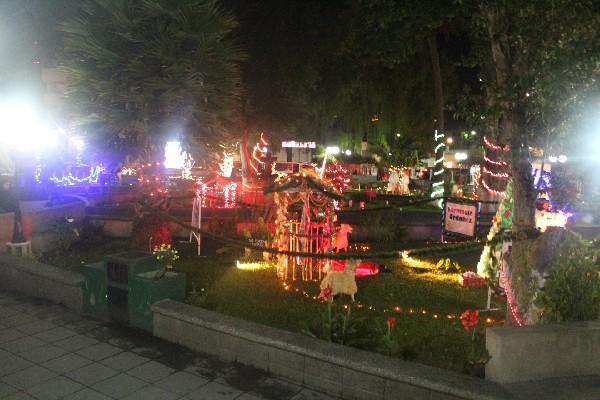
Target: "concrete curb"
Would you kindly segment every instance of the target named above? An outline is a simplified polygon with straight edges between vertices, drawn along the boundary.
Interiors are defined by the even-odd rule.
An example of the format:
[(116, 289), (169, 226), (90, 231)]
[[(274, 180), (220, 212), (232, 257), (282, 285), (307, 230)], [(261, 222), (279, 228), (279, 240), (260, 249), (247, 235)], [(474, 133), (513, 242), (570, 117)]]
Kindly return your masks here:
[(442, 399), (446, 400), (469, 399), (487, 400), (514, 399), (514, 397), (497, 384), (435, 368), (421, 365), (327, 342), (306, 336), (238, 319), (170, 300), (156, 302), (152, 307), (154, 314), (154, 335), (163, 339), (180, 344), (197, 351), (213, 354), (230, 361), (235, 361), (254, 366), (321, 391), (348, 399)]
[(84, 278), (81, 274), (38, 262), (34, 259), (14, 256), (9, 254), (0, 254), (0, 288), (9, 291), (49, 300), (56, 303), (61, 304), (80, 313), (82, 312), (82, 298), (81, 285)]

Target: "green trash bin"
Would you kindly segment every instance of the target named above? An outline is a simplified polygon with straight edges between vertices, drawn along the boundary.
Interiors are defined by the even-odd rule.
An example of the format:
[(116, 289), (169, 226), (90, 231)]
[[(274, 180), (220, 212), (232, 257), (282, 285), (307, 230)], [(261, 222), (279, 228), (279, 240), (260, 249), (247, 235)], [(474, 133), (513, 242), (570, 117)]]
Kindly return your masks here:
[(104, 262), (96, 262), (98, 263), (87, 264), (83, 266), (83, 274), (84, 278), (82, 284), (83, 308), (84, 313), (88, 314), (94, 317), (102, 319), (106, 319), (107, 315), (107, 276)]
[(153, 331), (153, 315), (151, 309), (151, 305), (158, 301), (165, 299), (170, 299), (178, 301), (183, 301), (185, 297), (186, 283), (186, 277), (185, 273), (167, 272), (162, 278), (156, 279), (157, 274), (161, 272), (159, 269), (154, 271), (137, 274), (129, 283), (129, 296), (128, 300), (129, 312), (129, 325), (151, 332)]

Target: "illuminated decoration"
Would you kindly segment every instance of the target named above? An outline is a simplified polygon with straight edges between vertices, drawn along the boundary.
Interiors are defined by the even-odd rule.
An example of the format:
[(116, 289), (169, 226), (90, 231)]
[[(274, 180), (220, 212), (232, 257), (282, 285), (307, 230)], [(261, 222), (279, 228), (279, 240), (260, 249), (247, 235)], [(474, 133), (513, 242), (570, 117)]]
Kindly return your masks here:
[(434, 135), (434, 140), (436, 144), (435, 149), (435, 155), (436, 159), (434, 165), (436, 169), (433, 171), (433, 176), (440, 180), (433, 181), (432, 185), (432, 189), (431, 198), (436, 198), (444, 196), (444, 176), (443, 178), (444, 168), (443, 162), (444, 158), (444, 151), (445, 143), (443, 139), (445, 135), (441, 132), (439, 135), (437, 130), (435, 130)]
[(498, 145), (492, 142), (484, 135), (483, 138), (484, 145), (489, 149), (495, 151), (499, 151), (506, 152), (510, 151), (510, 146), (507, 145), (503, 146)]
[(470, 169), (470, 173), (472, 177), (473, 187), (473, 197), (476, 201), (479, 197), (479, 191), (481, 176), (481, 169), (480, 165), (473, 165)]
[(223, 187), (224, 207), (227, 208), (234, 208), (236, 207), (237, 189), (237, 184), (233, 182), (228, 184)]
[(327, 164), (325, 171), (324, 180), (333, 187), (340, 192), (343, 192), (350, 184), (351, 180), (350, 176), (350, 172), (341, 164), (336, 162), (332, 164)]
[(468, 158), (468, 154), (464, 152), (458, 152), (454, 154), (456, 161), (463, 161), (467, 159)]
[(260, 132), (260, 138), (259, 142), (255, 144), (252, 154), (252, 156), (249, 161), (251, 167), (255, 173), (259, 173), (259, 167), (264, 166), (265, 162), (260, 158), (265, 158), (267, 154), (268, 150), (268, 142), (264, 138), (264, 133)]
[(184, 167), (186, 160), (188, 156), (182, 149), (180, 141), (170, 141), (166, 143), (164, 158), (165, 156), (164, 165), (165, 167), (171, 169), (180, 169)]
[(222, 161), (219, 165), (220, 172), (223, 177), (227, 177), (227, 178), (231, 177), (234, 165), (233, 156), (232, 154), (224, 152), (223, 155), (223, 159)]
[(505, 195), (505, 191), (500, 191), (490, 188), (486, 182), (484, 178), (482, 178), (481, 181), (482, 185), (486, 190), (488, 192), (492, 194), (500, 197), (504, 197)]
[(504, 197), (505, 195), (505, 191), (495, 188), (490, 183), (490, 179), (503, 180), (509, 179), (510, 175), (508, 172), (500, 171), (495, 171), (492, 169), (504, 168), (508, 167), (509, 163), (505, 161), (493, 159), (487, 155), (491, 152), (498, 152), (505, 153), (511, 150), (508, 145), (504, 146), (501, 146), (492, 142), (487, 136), (483, 136), (483, 141), (485, 149), (484, 154), (484, 159), (487, 164), (483, 166), (482, 171), (483, 174), (481, 180), (481, 184), (488, 193), (495, 196)]
[[(395, 305), (381, 309), (382, 312), (387, 313), (401, 314), (424, 318), (453, 320), (459, 318), (459, 314), (448, 313), (450, 314), (434, 312), (430, 310), (420, 308), (406, 307), (398, 305)], [(315, 301), (320, 301), (318, 295), (314, 295), (302, 288), (292, 286), (292, 284), (284, 281), (282, 284), (283, 291), (291, 293), (297, 293), (307, 299)], [(360, 309), (364, 309), (372, 312), (377, 311), (377, 307), (359, 302), (355, 302), (353, 306)], [(484, 320), (486, 324), (490, 325), (503, 323), (501, 321), (497, 321), (489, 317)], [(344, 304), (343, 308), (348, 309), (350, 305)]]
[(121, 174), (125, 176), (136, 176), (137, 174), (137, 170), (134, 168), (130, 167), (126, 167), (121, 170)]
[(493, 165), (500, 166), (506, 166), (510, 165), (506, 162), (504, 161), (496, 161), (491, 159), (485, 155), (484, 156), (484, 160), (489, 163)]
[(41, 184), (41, 176), (42, 168), (40, 156), (41, 155), (37, 154), (35, 156), (35, 166), (34, 175), (35, 183), (37, 184)]
[(236, 268), (242, 270), (252, 271), (265, 270), (274, 268), (275, 267), (271, 264), (266, 262), (240, 262), (238, 259), (236, 262)]
[(185, 153), (184, 154), (184, 160), (183, 164), (181, 168), (181, 178), (184, 179), (189, 180), (193, 179), (191, 172), (192, 169), (195, 163), (195, 162), (189, 154)]
[(83, 178), (78, 178), (74, 176), (70, 173), (66, 176), (59, 178), (54, 175), (49, 179), (53, 182), (58, 185), (67, 186), (71, 186), (81, 184), (94, 184), (98, 183), (98, 179), (101, 174), (105, 169), (102, 165), (99, 165), (94, 167), (90, 167), (90, 171), (89, 175)]
[(514, 300), (512, 288), (503, 268), (500, 268), (500, 278), (502, 282), (502, 285), (506, 293), (507, 303), (512, 316), (517, 326), (523, 326), (524, 324), (523, 320), (517, 311), (516, 306)]
[(409, 177), (407, 176), (408, 168), (404, 167), (389, 167), (389, 175), (387, 188), (387, 192), (396, 193), (402, 195), (406, 195), (410, 194), (409, 185)]
[(282, 143), (282, 147), (285, 148), (308, 148), (312, 149), (316, 148), (316, 143), (314, 142), (305, 142), (287, 141), (283, 141)]
[(484, 166), (483, 169), (483, 173), (499, 179), (506, 179), (510, 177), (510, 174), (505, 172), (500, 173), (496, 173), (489, 170)]

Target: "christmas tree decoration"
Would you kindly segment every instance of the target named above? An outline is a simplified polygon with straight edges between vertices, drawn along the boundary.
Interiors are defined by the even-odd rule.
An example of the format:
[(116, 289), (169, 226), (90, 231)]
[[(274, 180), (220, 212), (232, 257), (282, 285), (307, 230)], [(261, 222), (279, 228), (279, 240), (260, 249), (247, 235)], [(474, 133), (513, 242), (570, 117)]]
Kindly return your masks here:
[(435, 130), (434, 135), (434, 140), (436, 145), (434, 150), (436, 159), (434, 163), (434, 169), (433, 176), (437, 178), (432, 184), (431, 198), (436, 198), (444, 196), (444, 179), (443, 175), (444, 171), (444, 167), (443, 163), (444, 159), (444, 151), (445, 143), (443, 139), (445, 135), (442, 133), (438, 134), (438, 130)]

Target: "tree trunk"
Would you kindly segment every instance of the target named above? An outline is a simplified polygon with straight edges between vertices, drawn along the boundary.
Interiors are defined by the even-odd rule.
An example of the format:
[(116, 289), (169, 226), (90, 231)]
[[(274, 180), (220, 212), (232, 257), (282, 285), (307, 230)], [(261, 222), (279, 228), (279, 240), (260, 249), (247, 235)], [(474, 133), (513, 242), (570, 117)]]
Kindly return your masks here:
[[(499, 6), (494, 2), (487, 2), (482, 4), (481, 8), (483, 15), (486, 20), (495, 75), (496, 88), (497, 92), (491, 95), (500, 95), (501, 100), (498, 105), (502, 111), (499, 122), (499, 136), (502, 141), (510, 143), (511, 149), (511, 167), (513, 183), (513, 199), (512, 226), (513, 234), (518, 236), (535, 228), (534, 211), (535, 199), (527, 139), (524, 133), (523, 122), (516, 102), (509, 99), (514, 98), (510, 83), (515, 73), (512, 63), (508, 34), (505, 30), (506, 24), (501, 23), (503, 16)], [(506, 325), (513, 325), (521, 320), (527, 321), (527, 314), (534, 294), (537, 289), (527, 257), (530, 247), (529, 240), (515, 238), (512, 242), (512, 249), (509, 263), (510, 267), (506, 276), (508, 285), (506, 292), (514, 311), (507, 307)]]
[(436, 33), (433, 33), (428, 39), (428, 47), (429, 47), (432, 65), (432, 69), (434, 88), (435, 99), (436, 127), (441, 134), (445, 131), (444, 108), (443, 88), (441, 70), (437, 42)]

